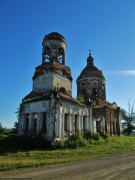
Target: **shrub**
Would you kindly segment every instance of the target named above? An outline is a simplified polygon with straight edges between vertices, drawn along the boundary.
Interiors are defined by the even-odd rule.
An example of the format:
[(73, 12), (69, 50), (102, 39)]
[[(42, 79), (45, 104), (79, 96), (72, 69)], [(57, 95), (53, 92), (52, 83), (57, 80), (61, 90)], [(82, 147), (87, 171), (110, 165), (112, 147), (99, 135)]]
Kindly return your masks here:
[(75, 149), (79, 147), (85, 147), (87, 144), (87, 140), (80, 135), (79, 133), (75, 133), (75, 134), (69, 136), (69, 139), (65, 140), (64, 142), (64, 140), (58, 141), (55, 142), (55, 147), (59, 149), (66, 148)]
[(6, 153), (9, 152), (26, 151), (33, 150), (43, 150), (50, 149), (52, 148), (51, 143), (51, 142), (43, 138), (36, 138), (21, 136), (19, 137), (13, 136), (9, 137), (8, 137), (0, 139), (0, 154)]
[(69, 140), (71, 141), (75, 141), (80, 140), (83, 138), (78, 132), (75, 132), (75, 133), (69, 136)]
[(102, 138), (107, 139), (109, 138), (109, 135), (106, 133), (101, 132), (100, 135)]
[(55, 141), (54, 145), (56, 149), (61, 149), (65, 148), (65, 141), (63, 140), (59, 140), (61, 141)]
[(97, 133), (91, 132), (87, 131), (89, 132), (85, 132), (84, 137), (87, 139), (92, 139), (96, 141), (99, 141), (100, 137), (101, 136)]
[(85, 147), (87, 144), (87, 140), (83, 138), (81, 139), (74, 140), (70, 140), (70, 139), (65, 141), (65, 147), (68, 148), (75, 149), (79, 147)]
[(90, 136), (90, 138), (94, 139), (95, 141), (99, 141), (100, 137), (101, 136), (97, 133), (91, 133)]

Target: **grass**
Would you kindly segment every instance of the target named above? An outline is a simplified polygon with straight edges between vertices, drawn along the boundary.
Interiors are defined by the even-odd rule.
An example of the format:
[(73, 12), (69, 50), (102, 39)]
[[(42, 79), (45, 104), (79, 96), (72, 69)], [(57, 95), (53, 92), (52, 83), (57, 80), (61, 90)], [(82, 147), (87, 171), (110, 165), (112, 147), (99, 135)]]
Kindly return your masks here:
[(121, 152), (135, 150), (135, 137), (109, 137), (107, 140), (93, 141), (90, 143), (85, 147), (74, 149), (67, 149), (47, 150), (41, 150), (27, 151), (9, 152), (5, 152), (7, 153), (1, 155), (0, 158), (0, 170), (8, 170), (21, 168), (28, 167), (35, 167), (39, 166), (55, 164), (69, 162), (81, 160), (91, 158), (93, 158), (105, 156), (116, 154)]

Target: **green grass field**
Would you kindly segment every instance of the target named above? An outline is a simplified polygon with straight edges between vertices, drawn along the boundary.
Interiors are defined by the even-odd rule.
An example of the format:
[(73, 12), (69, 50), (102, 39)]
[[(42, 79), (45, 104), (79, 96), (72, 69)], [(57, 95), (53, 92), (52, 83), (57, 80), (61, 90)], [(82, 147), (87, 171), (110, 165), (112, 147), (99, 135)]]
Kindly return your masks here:
[(93, 158), (115, 154), (126, 151), (135, 151), (135, 137), (110, 137), (106, 140), (94, 141), (85, 147), (75, 149), (71, 149), (43, 150), (25, 151), (7, 152), (6, 153), (1, 155), (0, 158), (0, 170), (8, 170), (27, 167), (33, 167), (54, 164), (59, 163), (63, 163), (81, 160), (84, 159)]

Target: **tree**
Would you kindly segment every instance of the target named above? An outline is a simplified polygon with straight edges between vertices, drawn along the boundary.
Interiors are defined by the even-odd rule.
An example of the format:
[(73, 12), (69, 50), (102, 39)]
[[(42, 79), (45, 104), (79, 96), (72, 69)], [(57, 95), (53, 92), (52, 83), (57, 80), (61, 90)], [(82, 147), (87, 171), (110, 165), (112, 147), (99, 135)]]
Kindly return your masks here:
[(14, 126), (12, 129), (12, 133), (15, 135), (17, 135), (18, 127), (18, 122), (16, 122), (15, 121)]
[(131, 133), (135, 128), (135, 112), (134, 108), (135, 100), (131, 106), (130, 100), (129, 99), (128, 106), (128, 111), (127, 111), (123, 109), (121, 110), (123, 123), (122, 123), (124, 131), (123, 129), (123, 133), (126, 135), (130, 135)]
[(4, 129), (1, 123), (0, 124), (0, 136), (3, 135), (4, 131)]

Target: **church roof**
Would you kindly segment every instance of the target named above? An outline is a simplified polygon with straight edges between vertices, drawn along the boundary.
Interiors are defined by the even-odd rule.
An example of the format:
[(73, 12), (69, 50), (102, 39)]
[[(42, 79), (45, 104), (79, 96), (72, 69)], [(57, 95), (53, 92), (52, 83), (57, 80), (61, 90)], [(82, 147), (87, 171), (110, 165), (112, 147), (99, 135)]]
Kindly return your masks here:
[(30, 102), (42, 101), (46, 100), (50, 100), (52, 97), (52, 93), (54, 97), (54, 98), (58, 98), (59, 100), (59, 98), (65, 101), (70, 102), (74, 104), (77, 104), (81, 106), (85, 106), (85, 105), (81, 103), (77, 100), (61, 92), (56, 91), (58, 92), (56, 92), (56, 96), (54, 96), (54, 91), (51, 91), (47, 93), (43, 93), (42, 91), (42, 93), (38, 93), (38, 92), (33, 91), (31, 92), (26, 96), (25, 97), (23, 100), (23, 103)]
[(62, 74), (67, 78), (70, 80), (72, 80), (72, 78), (71, 74), (70, 69), (69, 67), (64, 65), (60, 63), (55, 61), (54, 63), (53, 61), (53, 64), (49, 62), (47, 62), (38, 66), (37, 68), (36, 66), (35, 72), (33, 78), (34, 79), (41, 75), (45, 74), (46, 73), (54, 72), (60, 75), (62, 75)]
[(104, 76), (103, 75), (101, 70), (100, 70), (95, 66), (94, 65), (93, 61), (94, 62), (93, 56), (92, 58), (91, 54), (89, 54), (89, 57), (87, 59), (87, 64), (85, 68), (83, 69), (80, 75), (77, 80), (82, 79), (80, 78), (94, 77), (100, 78), (105, 80)]
[(65, 36), (63, 36), (60, 34), (56, 32), (51, 32), (53, 33), (49, 33), (47, 36), (46, 34), (43, 40), (43, 42), (46, 40), (60, 40), (64, 42), (65, 44), (66, 42), (66, 41), (64, 37)]
[(32, 90), (29, 94), (24, 97), (24, 99), (28, 99), (36, 97), (40, 97), (42, 94), (38, 92), (33, 91)]
[(85, 107), (86, 105), (81, 103), (77, 100), (73, 98), (68, 96), (69, 95), (64, 94), (61, 92), (60, 91), (59, 96), (60, 98), (66, 101), (76, 104), (80, 105)]

